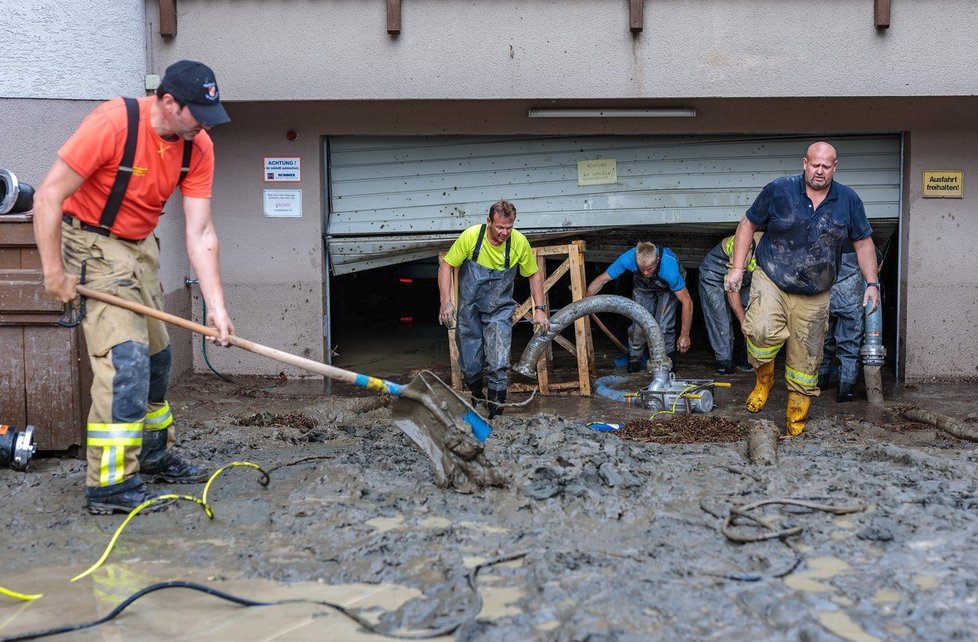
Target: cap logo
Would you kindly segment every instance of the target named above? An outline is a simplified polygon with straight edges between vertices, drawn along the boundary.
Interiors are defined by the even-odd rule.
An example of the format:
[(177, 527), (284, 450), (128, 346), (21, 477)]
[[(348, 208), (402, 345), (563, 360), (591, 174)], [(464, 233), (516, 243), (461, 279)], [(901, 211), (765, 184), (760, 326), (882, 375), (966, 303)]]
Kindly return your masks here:
[(216, 101), (219, 97), (219, 93), (217, 88), (216, 83), (204, 83), (203, 87), (205, 90), (205, 98), (211, 101)]

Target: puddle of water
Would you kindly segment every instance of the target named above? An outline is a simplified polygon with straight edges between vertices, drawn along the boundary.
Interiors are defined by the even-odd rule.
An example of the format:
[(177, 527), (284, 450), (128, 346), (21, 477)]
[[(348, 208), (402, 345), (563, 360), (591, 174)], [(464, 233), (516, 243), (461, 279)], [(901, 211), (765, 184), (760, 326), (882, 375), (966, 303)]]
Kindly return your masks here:
[(559, 622), (555, 620), (551, 620), (535, 625), (534, 629), (544, 632), (548, 632), (552, 631), (556, 629), (560, 626)]
[(896, 591), (889, 589), (879, 589), (873, 598), (873, 602), (878, 605), (894, 603), (902, 601), (905, 597), (904, 595)]
[(922, 589), (935, 589), (939, 584), (937, 578), (930, 576), (920, 574), (913, 576), (913, 581), (915, 585)]
[(840, 611), (827, 612), (821, 611), (817, 613), (817, 618), (824, 628), (836, 635), (851, 642), (881, 642), (880, 638), (867, 633), (854, 621), (845, 613)]
[[(467, 556), (463, 558), (463, 564), (465, 567), (470, 569), (487, 562), (491, 559), (483, 556)], [(512, 560), (494, 565), (493, 568), (501, 567), (506, 568), (519, 568), (523, 566), (524, 558), (517, 558), (519, 559)], [(480, 573), (480, 581), (483, 576)]]
[(399, 515), (392, 517), (379, 517), (366, 520), (366, 524), (372, 527), (379, 533), (386, 532), (403, 528), (405, 519), (403, 515)]
[(514, 604), (527, 593), (523, 589), (512, 587), (486, 587), (482, 590), (483, 600), (483, 607), (478, 617), (482, 619), (489, 618), (489, 619), (521, 614), (522, 610)]
[(509, 529), (473, 522), (466, 521), (460, 523), (460, 526), (466, 528), (490, 534), (504, 534), (509, 532)]
[(811, 558), (807, 563), (808, 568), (805, 572), (791, 574), (783, 579), (784, 583), (790, 588), (801, 591), (817, 593), (825, 593), (837, 590), (833, 587), (815, 580), (830, 579), (841, 573), (851, 570), (850, 566), (842, 560), (830, 557)]
[[(27, 591), (43, 592), (45, 596), (33, 602), (9, 608), (0, 606), (0, 635), (11, 635), (69, 624), (90, 622), (103, 616), (133, 593), (157, 582), (177, 580), (196, 582), (230, 594), (258, 601), (301, 599), (332, 602), (358, 610), (367, 621), (376, 621), (384, 611), (399, 609), (407, 601), (424, 595), (417, 589), (393, 584), (365, 584), (333, 585), (311, 582), (290, 584), (238, 578), (214, 580), (234, 575), (211, 569), (186, 569), (163, 563), (140, 562), (128, 564), (110, 564), (76, 583), (68, 582), (72, 573), (64, 568), (36, 568), (21, 576), (5, 576), (7, 583)], [(131, 606), (118, 619), (74, 636), (79, 640), (129, 639), (152, 640), (173, 640), (257, 639), (320, 640), (329, 638), (356, 641), (376, 641), (390, 638), (363, 632), (358, 624), (324, 606), (295, 604), (257, 608), (247, 608), (188, 589), (169, 589), (145, 595)], [(519, 597), (503, 592), (493, 604), (493, 611), (505, 611), (505, 606)]]

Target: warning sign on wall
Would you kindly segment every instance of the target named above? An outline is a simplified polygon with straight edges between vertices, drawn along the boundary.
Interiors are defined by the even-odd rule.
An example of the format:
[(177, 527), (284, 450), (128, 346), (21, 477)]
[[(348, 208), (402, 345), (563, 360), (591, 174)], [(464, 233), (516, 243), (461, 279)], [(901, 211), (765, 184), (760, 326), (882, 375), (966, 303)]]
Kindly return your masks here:
[(923, 172), (922, 193), (922, 197), (927, 198), (963, 198), (963, 171), (937, 170), (927, 170)]
[(301, 157), (264, 157), (264, 182), (297, 182), (301, 181)]

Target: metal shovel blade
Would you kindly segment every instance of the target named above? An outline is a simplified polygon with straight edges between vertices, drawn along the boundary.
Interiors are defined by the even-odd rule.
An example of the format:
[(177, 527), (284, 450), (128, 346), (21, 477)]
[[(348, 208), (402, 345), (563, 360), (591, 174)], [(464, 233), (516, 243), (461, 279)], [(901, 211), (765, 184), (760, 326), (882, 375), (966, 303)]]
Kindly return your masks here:
[(480, 431), (485, 422), (466, 401), (433, 373), (422, 372), (403, 388), (392, 409), (394, 421), (398, 428), (408, 435), (422, 451), (426, 453), (431, 461), (437, 486), (445, 488), (450, 487), (460, 492), (469, 493), (488, 486), (506, 486), (507, 479), (485, 456), (483, 444), (474, 436), (473, 431)]

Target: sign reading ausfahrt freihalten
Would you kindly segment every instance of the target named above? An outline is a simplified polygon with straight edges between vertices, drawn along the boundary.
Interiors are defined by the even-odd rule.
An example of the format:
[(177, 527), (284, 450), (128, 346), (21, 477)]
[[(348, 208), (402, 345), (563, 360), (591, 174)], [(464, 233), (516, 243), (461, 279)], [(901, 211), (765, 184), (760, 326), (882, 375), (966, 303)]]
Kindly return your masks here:
[(963, 198), (963, 171), (941, 170), (926, 170), (923, 172), (922, 193), (922, 197), (927, 198)]

